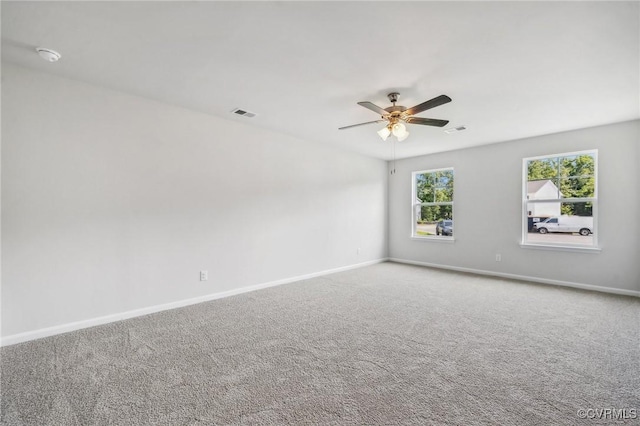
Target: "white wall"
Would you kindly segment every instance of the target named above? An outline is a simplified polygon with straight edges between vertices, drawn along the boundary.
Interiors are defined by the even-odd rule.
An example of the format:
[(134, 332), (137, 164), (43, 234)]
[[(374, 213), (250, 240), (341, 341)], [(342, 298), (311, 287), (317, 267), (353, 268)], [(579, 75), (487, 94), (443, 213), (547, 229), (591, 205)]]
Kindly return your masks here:
[[(268, 282), (384, 258), (387, 254), (387, 176), (386, 163), (239, 123), (9, 65), (2, 64), (2, 335), (6, 336)], [(209, 282), (199, 282), (199, 270), (209, 270)]]
[[(640, 215), (639, 167), (640, 121), (629, 122), (425, 156), (397, 161), (396, 173), (389, 178), (389, 257), (398, 259), (449, 266), (456, 268), (532, 277), (544, 281), (569, 283), (640, 292)], [(520, 247), (522, 219), (522, 158), (589, 149), (599, 149), (598, 165), (599, 209), (599, 244), (602, 249), (598, 254), (526, 249)], [(454, 203), (455, 243), (441, 243), (411, 240), (411, 171), (450, 167), (455, 167), (455, 199)], [(503, 260), (497, 263), (494, 256), (499, 253)]]

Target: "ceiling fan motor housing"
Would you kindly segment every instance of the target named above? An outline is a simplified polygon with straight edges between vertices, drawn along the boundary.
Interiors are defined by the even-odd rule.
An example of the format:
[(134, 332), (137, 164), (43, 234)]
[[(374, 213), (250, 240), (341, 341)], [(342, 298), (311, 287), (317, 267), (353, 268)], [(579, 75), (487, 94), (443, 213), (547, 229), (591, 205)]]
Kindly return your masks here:
[(385, 108), (385, 112), (386, 111), (392, 114), (399, 114), (405, 111), (407, 108), (403, 106), (394, 106), (396, 105), (389, 107)]
[(403, 106), (397, 106), (396, 103), (398, 101), (399, 93), (397, 92), (392, 92), (387, 95), (389, 100), (393, 103), (393, 105), (383, 109), (390, 113), (386, 118), (390, 121), (390, 126), (398, 122), (398, 121), (405, 118), (401, 114), (408, 109)]

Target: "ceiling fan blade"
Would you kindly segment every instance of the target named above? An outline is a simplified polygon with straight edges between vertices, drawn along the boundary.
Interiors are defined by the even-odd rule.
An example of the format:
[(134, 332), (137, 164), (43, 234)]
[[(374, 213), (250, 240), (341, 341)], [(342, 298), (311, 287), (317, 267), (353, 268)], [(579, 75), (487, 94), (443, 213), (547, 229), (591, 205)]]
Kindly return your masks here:
[(449, 122), (448, 120), (432, 119), (428, 118), (414, 117), (410, 117), (406, 119), (406, 123), (412, 124), (427, 125), (431, 126), (442, 127), (446, 126)]
[(362, 123), (352, 125), (341, 127), (337, 130), (342, 130), (354, 127), (365, 125), (382, 122), (384, 122), (387, 120), (377, 120), (373, 121)]
[(360, 105), (373, 111), (380, 114), (381, 116), (385, 116), (389, 114), (388, 111), (387, 111), (380, 107), (372, 103), (367, 101), (362, 101), (364, 102), (358, 102), (358, 105)]
[(444, 104), (452, 101), (452, 99), (444, 94), (439, 96), (408, 109), (404, 113), (407, 115), (414, 115), (421, 112)]

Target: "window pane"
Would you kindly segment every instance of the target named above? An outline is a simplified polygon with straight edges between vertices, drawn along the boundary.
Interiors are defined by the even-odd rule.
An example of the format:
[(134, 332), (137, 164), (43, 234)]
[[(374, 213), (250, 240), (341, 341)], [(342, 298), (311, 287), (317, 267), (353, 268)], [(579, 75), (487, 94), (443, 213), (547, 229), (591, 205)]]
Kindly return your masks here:
[(593, 204), (588, 202), (576, 203), (563, 202), (559, 203), (544, 203), (528, 202), (527, 206), (528, 212), (528, 230), (526, 242), (533, 243), (545, 243), (565, 245), (593, 245), (594, 230), (593, 219)]
[(428, 202), (434, 202), (435, 200), (433, 187), (434, 185), (434, 178), (433, 174), (428, 173), (416, 174), (416, 192), (417, 202), (427, 203)]
[(594, 176), (595, 166), (594, 154), (586, 154), (584, 155), (577, 155), (562, 157), (561, 177), (583, 177)]
[(545, 180), (550, 179), (552, 180), (557, 177), (558, 173), (558, 167), (559, 163), (557, 158), (548, 158), (544, 159), (531, 160), (527, 163), (528, 173), (528, 181), (537, 180)]
[(415, 218), (416, 222), (415, 227), (415, 236), (453, 236), (453, 222), (452, 217), (453, 205), (427, 206), (422, 206), (418, 205), (414, 207), (416, 208)]
[(595, 179), (592, 175), (591, 177), (571, 177), (560, 179), (560, 190), (562, 198), (591, 198), (595, 197)]

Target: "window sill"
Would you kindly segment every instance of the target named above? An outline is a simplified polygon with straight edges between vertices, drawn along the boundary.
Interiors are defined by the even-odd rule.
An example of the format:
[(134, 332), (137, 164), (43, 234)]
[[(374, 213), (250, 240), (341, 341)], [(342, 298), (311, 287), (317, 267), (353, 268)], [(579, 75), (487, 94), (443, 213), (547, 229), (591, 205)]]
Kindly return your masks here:
[(454, 243), (455, 241), (454, 237), (450, 237), (430, 236), (411, 236), (410, 238), (415, 241), (426, 242), (448, 243)]
[(526, 249), (543, 250), (562, 251), (575, 252), (579, 252), (595, 254), (599, 254), (601, 251), (601, 247), (574, 246), (564, 245), (535, 244), (526, 243), (520, 243), (520, 247)]

